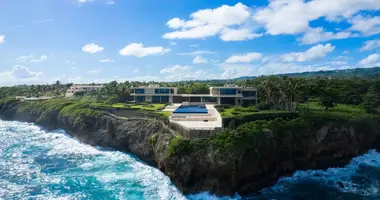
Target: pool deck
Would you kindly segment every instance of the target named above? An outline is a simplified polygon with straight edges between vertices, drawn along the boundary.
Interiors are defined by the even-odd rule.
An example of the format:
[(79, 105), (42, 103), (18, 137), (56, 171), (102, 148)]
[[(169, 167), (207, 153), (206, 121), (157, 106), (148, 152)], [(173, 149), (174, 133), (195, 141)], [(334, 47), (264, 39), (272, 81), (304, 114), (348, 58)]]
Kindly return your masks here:
[[(221, 128), (222, 126), (222, 120), (221, 116), (218, 111), (214, 108), (214, 105), (206, 105), (207, 110), (208, 108), (209, 114), (213, 117), (217, 118), (216, 119), (215, 121), (210, 121), (206, 122), (202, 121), (175, 121), (170, 119), (168, 120), (172, 123), (176, 123), (186, 127), (189, 129), (194, 130), (212, 130), (216, 128)], [(180, 106), (182, 104), (175, 104), (171, 106), (167, 106), (163, 111), (167, 111), (172, 112)]]

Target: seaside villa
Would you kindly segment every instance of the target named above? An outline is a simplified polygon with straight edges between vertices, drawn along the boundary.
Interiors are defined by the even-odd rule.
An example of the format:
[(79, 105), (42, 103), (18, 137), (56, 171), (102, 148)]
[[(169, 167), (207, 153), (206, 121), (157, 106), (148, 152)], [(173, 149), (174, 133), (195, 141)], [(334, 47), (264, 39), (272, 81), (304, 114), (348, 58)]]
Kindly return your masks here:
[(160, 87), (156, 85), (148, 85), (150, 86), (137, 87), (133, 88), (134, 92), (130, 95), (134, 97), (135, 102), (160, 103), (170, 104), (166, 106), (164, 111), (168, 111), (172, 113), (169, 118), (170, 126), (174, 129), (183, 134), (184, 137), (191, 138), (199, 138), (206, 137), (211, 134), (216, 134), (222, 129), (222, 118), (218, 111), (214, 107), (214, 105), (218, 105), (225, 104), (243, 106), (257, 105), (257, 90), (253, 88), (240, 87), (233, 85), (228, 85), (221, 87), (209, 87), (209, 94), (178, 94), (178, 89), (174, 87)]
[(74, 84), (68, 89), (65, 95), (66, 97), (70, 97), (74, 95), (74, 94), (78, 92), (82, 92), (86, 93), (92, 91), (98, 91), (104, 86), (100, 84)]
[(225, 104), (243, 106), (257, 105), (257, 90), (253, 88), (244, 87), (240, 87), (233, 85), (228, 85), (221, 87), (209, 87), (209, 94), (178, 94), (178, 89), (174, 87), (160, 87), (156, 85), (148, 85), (150, 86), (135, 87), (131, 96), (134, 96), (134, 101), (137, 102), (162, 103), (169, 103), (180, 104), (184, 102), (188, 102), (192, 104), (196, 103), (205, 104), (214, 104), (218, 105)]

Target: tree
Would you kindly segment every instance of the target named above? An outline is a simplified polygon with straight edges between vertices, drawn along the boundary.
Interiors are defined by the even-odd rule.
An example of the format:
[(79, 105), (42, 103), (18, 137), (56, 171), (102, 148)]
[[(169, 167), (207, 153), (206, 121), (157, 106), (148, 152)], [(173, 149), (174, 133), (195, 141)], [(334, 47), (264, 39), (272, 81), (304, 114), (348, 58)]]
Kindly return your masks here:
[(320, 105), (324, 106), (326, 111), (330, 108), (334, 108), (336, 104), (335, 105), (335, 100), (337, 96), (337, 91), (333, 89), (329, 88), (322, 90), (321, 93), (320, 99), (319, 101)]
[(59, 97), (60, 95), (60, 86), (61, 84), (59, 80), (57, 80), (55, 85), (56, 89), (56, 97)]

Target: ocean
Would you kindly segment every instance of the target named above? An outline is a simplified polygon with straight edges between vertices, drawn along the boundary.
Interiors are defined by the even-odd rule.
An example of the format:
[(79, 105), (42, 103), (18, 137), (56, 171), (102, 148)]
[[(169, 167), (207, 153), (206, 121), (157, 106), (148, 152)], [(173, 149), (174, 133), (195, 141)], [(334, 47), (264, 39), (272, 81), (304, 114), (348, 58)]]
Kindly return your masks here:
[(347, 199), (351, 200), (362, 199), (380, 199), (380, 154), (372, 150), (366, 154), (355, 158), (345, 168), (333, 168), (326, 170), (297, 171), (293, 176), (280, 179), (278, 183), (272, 187), (263, 190), (258, 193), (242, 197), (237, 194), (233, 197), (217, 197), (206, 192), (193, 195), (185, 196), (171, 183), (169, 178), (157, 169), (147, 165), (133, 155), (103, 148), (99, 148), (84, 144), (66, 134), (63, 130), (48, 132), (36, 125), (29, 123), (10, 121), (0, 121), (0, 199), (29, 199), (33, 200), (56, 199), (92, 199), (139, 200), (143, 199), (152, 200), (215, 200), (248, 199), (288, 200), (305, 199), (311, 200), (316, 199), (330, 200)]

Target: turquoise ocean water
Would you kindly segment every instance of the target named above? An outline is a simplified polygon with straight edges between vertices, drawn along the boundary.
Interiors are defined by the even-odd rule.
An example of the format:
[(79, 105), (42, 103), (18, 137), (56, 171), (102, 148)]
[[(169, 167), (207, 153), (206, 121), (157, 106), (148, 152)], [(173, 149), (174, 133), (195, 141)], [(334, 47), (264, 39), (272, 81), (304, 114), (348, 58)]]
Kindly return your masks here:
[(233, 198), (228, 197), (220, 198), (204, 193), (188, 196), (181, 194), (165, 175), (157, 169), (147, 165), (132, 155), (116, 151), (93, 147), (82, 143), (60, 131), (47, 132), (39, 127), (29, 123), (0, 121), (0, 199), (76, 199), (105, 199), (132, 200), (137, 199), (168, 200), (187, 199), (191, 200), (248, 199), (322, 199), (326, 200), (333, 199), (380, 199), (380, 154), (373, 151), (352, 160), (350, 164), (344, 168), (330, 169), (325, 171), (313, 170), (296, 172), (292, 177), (282, 178), (275, 186), (265, 189), (258, 193), (242, 197), (237, 195)]

